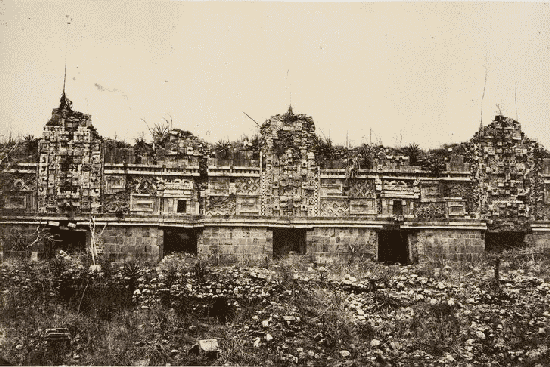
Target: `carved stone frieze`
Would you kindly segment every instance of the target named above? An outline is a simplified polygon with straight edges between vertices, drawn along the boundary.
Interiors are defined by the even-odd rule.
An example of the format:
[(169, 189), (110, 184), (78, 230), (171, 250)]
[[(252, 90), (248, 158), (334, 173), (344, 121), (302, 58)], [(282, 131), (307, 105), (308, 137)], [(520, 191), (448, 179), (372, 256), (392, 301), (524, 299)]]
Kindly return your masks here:
[(418, 203), (414, 211), (415, 216), (420, 219), (429, 220), (433, 220), (442, 219), (446, 217), (445, 202), (432, 202), (430, 203)]
[(207, 216), (226, 215), (236, 215), (236, 199), (235, 195), (229, 195), (227, 196), (211, 196), (207, 198), (206, 208), (205, 213)]
[(130, 196), (128, 192), (124, 191), (113, 194), (104, 195), (104, 212), (111, 213), (118, 213), (116, 214), (124, 213), (128, 213), (130, 206)]
[(320, 215), (323, 216), (332, 217), (330, 216), (339, 217), (349, 215), (349, 204), (347, 199), (321, 199)]
[(156, 195), (157, 191), (157, 186), (158, 182), (155, 178), (147, 177), (132, 176), (129, 181), (129, 185), (131, 189), (131, 194), (139, 194)]
[(376, 196), (375, 189), (375, 185), (373, 180), (367, 180), (363, 179), (363, 180), (356, 179), (352, 181), (352, 184), (349, 191), (349, 198), (372, 198)]
[(257, 178), (238, 178), (235, 180), (236, 192), (240, 194), (253, 195), (254, 195), (258, 194), (260, 190), (260, 180)]

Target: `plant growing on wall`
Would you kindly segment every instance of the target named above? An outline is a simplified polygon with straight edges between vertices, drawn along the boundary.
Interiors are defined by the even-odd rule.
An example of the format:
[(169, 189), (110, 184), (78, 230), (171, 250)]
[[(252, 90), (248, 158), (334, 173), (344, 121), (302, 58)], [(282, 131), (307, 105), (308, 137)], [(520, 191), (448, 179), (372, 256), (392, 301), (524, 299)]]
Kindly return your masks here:
[(96, 222), (94, 216), (92, 216), (89, 223), (90, 233), (90, 253), (92, 258), (92, 262), (95, 267), (97, 264), (98, 251), (98, 247), (102, 242), (102, 235), (106, 227), (106, 223), (98, 233)]
[(290, 149), (292, 153), (293, 157), (297, 157), (300, 159), (302, 158), (300, 150), (295, 141), (295, 135), (297, 134), (290, 131), (284, 130), (278, 130), (277, 133), (277, 137), (274, 141), (274, 149), (277, 155), (281, 155), (285, 153)]
[(443, 148), (433, 149), (428, 152), (426, 158), (422, 162), (422, 168), (430, 172), (434, 177), (440, 177), (441, 173), (446, 170), (446, 149), (442, 147)]
[(357, 155), (359, 163), (361, 169), (372, 169), (374, 165), (374, 161), (376, 154), (377, 147), (373, 146), (374, 145), (363, 144), (355, 150), (355, 154)]
[(406, 147), (402, 149), (402, 154), (403, 154), (408, 157), (409, 157), (409, 164), (412, 165), (416, 165), (419, 163), (423, 156), (423, 152), (418, 145), (419, 144), (411, 143)]

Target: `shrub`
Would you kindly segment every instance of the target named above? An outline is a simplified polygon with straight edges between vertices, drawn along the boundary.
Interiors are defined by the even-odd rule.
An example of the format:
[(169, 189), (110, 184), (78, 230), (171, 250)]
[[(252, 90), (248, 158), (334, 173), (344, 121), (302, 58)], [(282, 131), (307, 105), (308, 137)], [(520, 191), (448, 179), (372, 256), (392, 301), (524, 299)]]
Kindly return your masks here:
[(409, 327), (413, 334), (417, 339), (424, 351), (435, 356), (440, 356), (450, 350), (456, 349), (455, 346), (459, 343), (460, 331), (460, 324), (456, 314), (457, 305), (450, 305), (445, 302), (439, 302), (434, 304), (424, 303), (417, 304), (414, 308), (414, 317), (410, 323)]

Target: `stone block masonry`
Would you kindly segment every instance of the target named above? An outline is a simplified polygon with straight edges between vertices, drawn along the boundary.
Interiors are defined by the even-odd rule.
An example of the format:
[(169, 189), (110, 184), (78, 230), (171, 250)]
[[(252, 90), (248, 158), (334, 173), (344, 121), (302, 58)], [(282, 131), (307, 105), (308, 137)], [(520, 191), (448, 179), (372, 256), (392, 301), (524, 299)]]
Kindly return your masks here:
[(5, 256), (11, 252), (20, 252), (35, 251), (40, 252), (44, 251), (44, 244), (41, 242), (37, 242), (32, 246), (28, 246), (33, 243), (37, 237), (37, 230), (38, 226), (25, 224), (0, 224), (0, 252), (4, 252)]
[(163, 244), (163, 231), (157, 227), (151, 226), (122, 226), (110, 225), (105, 228), (101, 237), (101, 244), (102, 250), (106, 257), (111, 261), (122, 261), (134, 258), (147, 261), (159, 261), (162, 257), (161, 251)]
[(438, 258), (456, 261), (466, 261), (478, 258), (484, 253), (485, 247), (484, 233), (480, 230), (458, 229), (423, 229), (409, 235), (409, 242), (412, 254), (413, 261), (419, 261)]
[(28, 222), (30, 223), (0, 223), (0, 251), (4, 259), (9, 258), (19, 258), (23, 259), (38, 258), (48, 258), (54, 256), (57, 250), (63, 250), (67, 252), (83, 252), (88, 249), (90, 237), (86, 227), (77, 227), (68, 228), (67, 223), (53, 222), (49, 224)]
[(271, 258), (273, 251), (273, 233), (266, 227), (254, 227), (240, 226), (236, 227), (208, 226), (197, 234), (197, 246), (199, 258), (207, 259), (227, 263), (233, 262), (254, 261), (265, 261), (266, 257)]
[[(498, 115), (488, 126), (482, 126), (469, 141), (424, 154), (375, 145), (338, 149), (316, 135), (313, 118), (304, 114), (294, 114), (292, 108), (265, 121), (257, 138), (239, 142), (212, 145), (186, 131), (172, 128), (166, 137), (149, 144), (142, 142), (131, 145), (101, 137), (92, 124), (91, 116), (74, 110), (64, 92), (31, 155), (32, 161), (13, 160), (0, 174), (0, 224), (10, 227), (0, 235), (3, 248), (28, 250), (25, 243), (33, 243), (25, 224), (45, 224), (60, 240), (61, 249), (84, 250), (90, 242), (89, 221), (92, 215), (98, 223), (109, 223), (101, 239), (101, 250), (110, 260), (119, 261), (135, 258), (158, 261), (167, 253), (188, 251), (216, 261), (253, 261), (293, 254), (307, 255), (320, 262), (332, 259), (369, 258), (388, 263), (417, 262), (432, 256), (461, 261), (474, 258), (511, 238), (509, 232), (519, 239), (511, 247), (529, 245), (548, 249), (550, 240), (550, 153), (522, 132), (518, 121)], [(232, 154), (243, 150), (248, 154)]]
[(526, 245), (532, 248), (537, 252), (541, 252), (543, 253), (550, 254), (550, 231), (535, 231), (534, 229), (533, 233), (526, 235), (525, 239)]
[(370, 258), (376, 261), (377, 255), (377, 249), (378, 237), (375, 230), (366, 228), (347, 228), (343, 227), (330, 228), (316, 227), (312, 230), (307, 232), (306, 238), (307, 248), (306, 253), (312, 255), (317, 262), (328, 262), (337, 259), (348, 259), (353, 256), (357, 256), (363, 258)]

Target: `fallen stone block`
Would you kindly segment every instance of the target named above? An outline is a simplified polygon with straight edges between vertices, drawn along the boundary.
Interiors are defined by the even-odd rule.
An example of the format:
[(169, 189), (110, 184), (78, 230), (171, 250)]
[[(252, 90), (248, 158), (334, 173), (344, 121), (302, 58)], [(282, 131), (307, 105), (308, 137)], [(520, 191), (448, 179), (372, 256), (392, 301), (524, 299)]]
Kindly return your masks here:
[(201, 339), (203, 340), (198, 340), (197, 344), (192, 347), (189, 353), (195, 354), (197, 355), (201, 354), (208, 358), (217, 358), (220, 352), (219, 347), (218, 339)]

